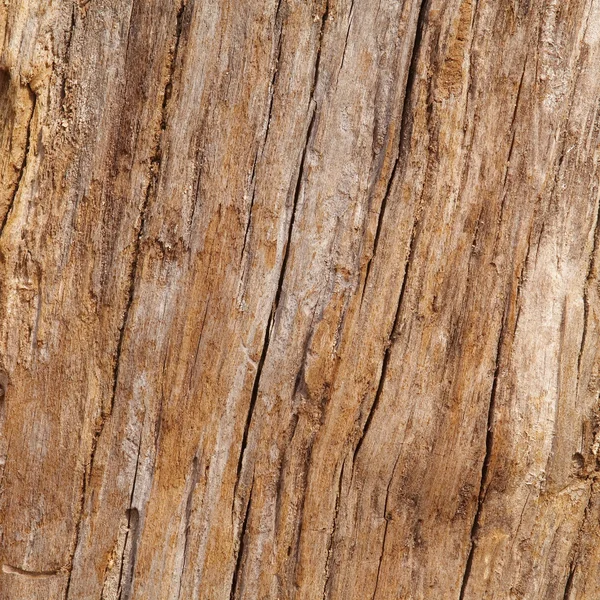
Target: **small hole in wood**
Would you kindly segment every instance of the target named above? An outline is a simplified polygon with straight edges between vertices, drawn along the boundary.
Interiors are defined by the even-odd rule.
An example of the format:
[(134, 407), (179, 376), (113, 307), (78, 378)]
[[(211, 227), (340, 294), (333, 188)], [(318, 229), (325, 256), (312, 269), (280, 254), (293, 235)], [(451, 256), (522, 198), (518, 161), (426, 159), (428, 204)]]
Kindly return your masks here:
[(7, 393), (9, 380), (7, 374), (4, 370), (0, 369), (0, 402), (4, 401)]
[(578, 452), (573, 454), (572, 459), (574, 468), (579, 470), (583, 469), (585, 463), (585, 459), (581, 453)]

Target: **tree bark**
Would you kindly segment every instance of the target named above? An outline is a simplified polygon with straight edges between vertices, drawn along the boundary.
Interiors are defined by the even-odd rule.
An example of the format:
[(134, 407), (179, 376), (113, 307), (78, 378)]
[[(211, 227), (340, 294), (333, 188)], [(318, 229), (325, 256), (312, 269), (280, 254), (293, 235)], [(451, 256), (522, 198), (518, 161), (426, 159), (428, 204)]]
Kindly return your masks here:
[(0, 13), (0, 599), (192, 600), (600, 599), (600, 308), (599, 299), (600, 0), (5, 0)]

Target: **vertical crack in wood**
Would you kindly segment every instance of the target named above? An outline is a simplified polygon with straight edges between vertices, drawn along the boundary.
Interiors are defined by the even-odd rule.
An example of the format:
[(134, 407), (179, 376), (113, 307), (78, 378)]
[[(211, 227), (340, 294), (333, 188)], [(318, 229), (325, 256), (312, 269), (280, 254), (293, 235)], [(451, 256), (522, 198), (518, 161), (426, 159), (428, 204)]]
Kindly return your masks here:
[(567, 579), (563, 596), (563, 600), (570, 600), (576, 566), (575, 564), (571, 564), (569, 571), (568, 577)]
[[(74, 548), (70, 561), (69, 574), (65, 591), (64, 599), (68, 600), (70, 590), (72, 569), (75, 556), (80, 540), (81, 527), (84, 511), (87, 486), (93, 470), (97, 446), (108, 419), (113, 412), (116, 395), (126, 328), (129, 321), (130, 311), (133, 302), (138, 268), (138, 264), (147, 211), (152, 193), (156, 190), (162, 158), (161, 149), (164, 134), (167, 124), (167, 110), (172, 88), (183, 23), (183, 15), (187, 0), (182, 0), (176, 15), (175, 40), (169, 63), (169, 75), (162, 93), (160, 130), (149, 167), (149, 179), (141, 206), (138, 213), (138, 222), (134, 237), (135, 241), (132, 259), (128, 277), (128, 287), (127, 298), (118, 332), (118, 339), (113, 368), (111, 398), (107, 412), (102, 408), (100, 423), (97, 427), (92, 439), (90, 456), (87, 467), (84, 471), (80, 504), (80, 508), (75, 527), (75, 541)], [(135, 476), (131, 494), (132, 498), (135, 487)], [(137, 474), (137, 465), (135, 475)]]
[[(309, 120), (303, 146), (293, 193), (291, 212), (275, 296), (269, 317), (267, 321), (262, 349), (255, 376), (240, 449), (233, 497), (235, 502), (240, 482), (244, 459), (246, 455), (249, 433), (259, 393), (261, 377), (269, 347), (271, 332), (274, 325), (282, 293), (299, 199), (301, 193), (307, 153), (313, 137), (317, 108), (314, 98), (316, 86), (318, 82), (323, 34), (329, 8), (327, 2), (321, 20), (315, 63), (308, 107)], [(244, 546), (241, 539), (236, 542), (239, 546), (231, 591), (232, 600), (238, 582), (239, 574)], [(242, 538), (245, 530), (245, 520), (241, 534)], [(249, 499), (245, 519), (249, 511)]]
[(241, 449), (238, 462), (236, 481), (234, 492), (235, 497), (241, 473), (243, 460), (245, 454), (251, 422), (258, 396), (260, 380), (270, 341), (271, 332), (279, 304), (286, 270), (295, 218), (296, 209), (299, 196), (307, 151), (314, 123), (315, 111), (313, 106), (312, 114), (306, 137), (300, 162), (293, 200), (289, 226), (286, 238), (284, 253), (274, 301), (266, 326), (264, 339), (260, 358), (258, 363), (253, 385), (250, 402), (243, 433)]
[(479, 532), (481, 512), (487, 492), (489, 481), (489, 468), (493, 447), (493, 423), (499, 375), (508, 317), (508, 310), (511, 294), (507, 295), (500, 330), (498, 337), (495, 356), (495, 365), (486, 425), (485, 451), (482, 466), (476, 510), (473, 521), (470, 534), (470, 546), (460, 588), (459, 600), (463, 600), (471, 573), (477, 536)]
[[(140, 436), (132, 486), (129, 502), (129, 507), (126, 512), (127, 516), (127, 531), (125, 537), (120, 563), (119, 577), (117, 587), (119, 600), (126, 600), (130, 599), (132, 587), (139, 532), (139, 513), (138, 509), (133, 507), (135, 489), (138, 473), (142, 441)], [(125, 575), (126, 579), (124, 585), (123, 582), (125, 559), (128, 549), (129, 551), (129, 560), (128, 571)], [(128, 542), (131, 537), (131, 543), (129, 547)]]
[(585, 526), (588, 520), (594, 496), (594, 480), (592, 480), (590, 484), (590, 495), (584, 512), (584, 516), (581, 523), (573, 546), (574, 548), (573, 555), (569, 567), (568, 575), (565, 584), (562, 600), (570, 600), (573, 588), (574, 578), (577, 568), (577, 563), (579, 556), (579, 547)]
[[(559, 405), (561, 397), (562, 383), (563, 376), (562, 369), (563, 357), (565, 345), (567, 318), (567, 304), (568, 298), (566, 294), (563, 298), (559, 328), (559, 334), (557, 356), (556, 383), (556, 394), (554, 404), (554, 414), (559, 416)], [(556, 454), (557, 434), (557, 429), (559, 426), (559, 421), (556, 417), (552, 423), (552, 430), (550, 433), (550, 450), (547, 455), (544, 467), (542, 473), (550, 473), (550, 463), (552, 459)]]
[(596, 220), (594, 227), (593, 247), (589, 259), (583, 293), (583, 308), (584, 310), (582, 335), (578, 353), (577, 366), (577, 386), (579, 385), (581, 370), (581, 363), (587, 337), (588, 324), (590, 308), (589, 292), (594, 276), (596, 264), (596, 257), (598, 250), (600, 238), (600, 199), (596, 212)]
[(345, 465), (345, 459), (344, 457), (340, 471), (335, 502), (334, 515), (331, 532), (328, 540), (324, 582), (322, 593), (322, 600), (326, 600), (330, 595), (331, 565), (334, 550), (333, 548), (336, 529), (338, 520), (342, 491), (343, 478)]
[(5, 213), (0, 226), (0, 238), (3, 234), (9, 218), (9, 216), (12, 212), (16, 198), (21, 188), (22, 181), (25, 173), (31, 148), (31, 140), (32, 134), (31, 127), (37, 104), (37, 96), (28, 84), (27, 88), (32, 104), (31, 112), (28, 119), (26, 130), (24, 155), (15, 186), (15, 188), (11, 196)]
[[(301, 495), (301, 499), (296, 514), (296, 522), (294, 526), (294, 535), (292, 543), (293, 551), (293, 581), (291, 582), (295, 589), (300, 589), (299, 579), (300, 575), (299, 571), (300, 567), (300, 546), (302, 531), (302, 527), (305, 521), (304, 517), (307, 497), (306, 490), (307, 490), (309, 474), (312, 466), (313, 449), (315, 440), (315, 433), (313, 433), (305, 451), (300, 478), (302, 488)], [(277, 493), (281, 494), (283, 487), (281, 478)], [(296, 433), (296, 429), (299, 419), (295, 418), (294, 434)], [(288, 446), (289, 448), (294, 446), (292, 437)], [(279, 530), (279, 519), (277, 526)]]
[(254, 480), (250, 487), (248, 502), (242, 524), (240, 536), (237, 542), (236, 562), (233, 574), (231, 587), (229, 596), (231, 600), (235, 600), (236, 591), (240, 581), (240, 576), (246, 535), (251, 507), (253, 487)]
[(511, 546), (511, 555), (517, 542), (517, 537), (522, 525), (524, 516), (533, 490), (532, 486), (530, 488), (524, 502), (519, 518), (519, 521), (517, 525)]
[[(65, 49), (62, 60), (63, 64), (63, 69), (69, 64), (72, 39), (76, 24), (76, 3), (74, 2), (72, 6), (70, 26), (65, 44)], [(66, 94), (67, 79), (66, 74), (63, 70), (61, 77), (60, 99), (61, 101), (61, 111), (65, 112), (64, 101)]]
[(416, 246), (418, 221), (414, 220), (408, 255), (404, 266), (404, 270), (401, 288), (392, 327), (385, 347), (380, 375), (374, 399), (368, 414), (362, 431), (353, 454), (353, 465), (356, 465), (356, 460), (372, 421), (373, 417), (378, 407), (386, 378), (392, 348), (400, 318), (401, 310), (403, 306), (410, 266), (412, 265)]
[(386, 212), (388, 202), (399, 165), (408, 153), (407, 146), (410, 142), (412, 130), (409, 134), (409, 121), (411, 117), (411, 106), (424, 28), (426, 19), (429, 0), (421, 0), (412, 47), (401, 114), (398, 150), (380, 207), (371, 256), (367, 262), (365, 279), (361, 296), (361, 303), (368, 285), (372, 262), (376, 255), (383, 222)]
[(242, 265), (245, 254), (248, 237), (251, 228), (254, 203), (255, 198), (256, 180), (255, 182), (256, 174), (256, 168), (259, 151), (257, 148), (254, 159), (250, 179), (251, 196), (250, 205), (248, 213), (248, 217), (245, 230), (241, 253), (240, 254), (240, 266)]
[(189, 536), (190, 522), (192, 509), (193, 495), (199, 480), (200, 474), (200, 470), (198, 456), (195, 455), (193, 461), (188, 493), (186, 501), (184, 528), (184, 543), (183, 558), (177, 598), (180, 599), (181, 597), (183, 582), (187, 560), (189, 541)]
[[(472, 99), (472, 93), (475, 83), (476, 70), (474, 67), (474, 57), (473, 48), (475, 40), (475, 34), (480, 13), (479, 10), (479, 0), (474, 0), (472, 3), (472, 16), (469, 29), (470, 33), (469, 45), (467, 53), (469, 60), (467, 69), (468, 85), (467, 83), (466, 100), (464, 113), (467, 117), (469, 110), (469, 106)], [(477, 106), (475, 109), (475, 115), (477, 112)]]
[(528, 55), (526, 55), (523, 66), (523, 68), (517, 90), (516, 98), (509, 129), (512, 132), (508, 155), (506, 163), (504, 176), (503, 179), (503, 194), (502, 205), (503, 207), (506, 185), (506, 184), (510, 168), (516, 134), (516, 124), (515, 126), (518, 111), (520, 104), (521, 94), (527, 65)]
[[(366, 275), (361, 298), (361, 304), (367, 286), (372, 260), (375, 256), (382, 224), (385, 214), (387, 202), (396, 173), (401, 160), (404, 160), (408, 152), (407, 146), (410, 142), (411, 134), (407, 132), (410, 115), (410, 108), (417, 71), (417, 67), (422, 41), (423, 32), (426, 20), (429, 0), (423, 0), (420, 5), (414, 39), (412, 48), (406, 89), (403, 102), (399, 142), (399, 148), (386, 189), (379, 214), (372, 256), (367, 265)], [(355, 449), (353, 453), (353, 465), (355, 465), (357, 457), (378, 406), (386, 377), (391, 352), (404, 300), (409, 271), (414, 257), (417, 236), (418, 216), (418, 210), (414, 221), (410, 239), (408, 255), (404, 266), (404, 270), (400, 292), (391, 330), (386, 343), (379, 380), (374, 399)]]
[(246, 417), (238, 461), (236, 477), (233, 496), (235, 500), (237, 494), (238, 486), (240, 481), (242, 468), (247, 446), (250, 427), (258, 396), (260, 378), (266, 357), (267, 353), (274, 310), (272, 309), (267, 323), (263, 345), (254, 380), (248, 411)]
[(245, 253), (248, 237), (252, 223), (252, 216), (255, 198), (256, 184), (256, 169), (259, 153), (262, 158), (268, 139), (271, 124), (276, 84), (282, 49), (283, 25), (280, 18), (282, 0), (278, 0), (275, 15), (275, 26), (277, 29), (277, 39), (275, 53), (275, 57), (269, 91), (269, 103), (267, 112), (265, 133), (262, 141), (257, 149), (253, 163), (252, 171), (250, 179), (251, 197), (250, 204), (242, 249), (240, 256), (240, 266), (243, 261)]
[(381, 552), (379, 558), (374, 590), (372, 600), (376, 600), (377, 591), (379, 583), (382, 563), (384, 556), (389, 522), (392, 516), (388, 514), (388, 505), (390, 489), (394, 478), (395, 472), (402, 452), (401, 450), (396, 458), (386, 490), (386, 496), (384, 506), (384, 516), (385, 522), (383, 538), (381, 548)]
[(276, 58), (274, 62), (272, 78), (270, 84), (269, 105), (266, 123), (266, 128), (263, 145), (261, 150), (264, 151), (268, 137), (271, 123), (274, 100), (274, 92), (278, 78), (279, 66), (281, 58), (283, 30), (283, 23), (281, 19), (281, 12), (282, 0), (278, 0), (278, 1), (275, 13), (275, 25), (277, 29)]
[(110, 416), (113, 410), (118, 382), (123, 343), (131, 309), (133, 303), (141, 245), (150, 198), (155, 191), (158, 182), (162, 159), (162, 153), (161, 149), (163, 138), (167, 125), (168, 104), (171, 96), (176, 63), (182, 31), (183, 15), (186, 4), (185, 0), (180, 3), (176, 18), (175, 44), (169, 64), (169, 75), (163, 91), (161, 113), (160, 132), (150, 164), (149, 173), (149, 180), (142, 204), (139, 210), (139, 216), (132, 261), (129, 272), (128, 295), (119, 332), (113, 375), (113, 385), (109, 413), (105, 416)]
[(342, 59), (336, 77), (336, 88), (338, 83), (340, 74), (343, 69), (346, 55), (349, 37), (351, 27), (353, 19), (354, 8), (355, 0), (351, 0), (348, 19), (348, 25), (346, 33), (342, 55)]
[(321, 17), (320, 30), (319, 32), (317, 49), (315, 65), (311, 90), (311, 96), (309, 106), (312, 104), (319, 79), (322, 48), (326, 22), (329, 16), (329, 0), (325, 0), (325, 4), (324, 11)]
[[(68, 576), (64, 596), (64, 600), (68, 600), (71, 584), (73, 565), (75, 555), (80, 539), (80, 531), (85, 505), (85, 498), (87, 493), (88, 477), (87, 469), (84, 470), (81, 493), (79, 500), (78, 515), (75, 527), (75, 531), (74, 535), (75, 541), (74, 549), (69, 560)], [(96, 450), (94, 447), (92, 451)]]
[[(157, 187), (162, 158), (161, 149), (162, 138), (166, 128), (167, 108), (170, 94), (181, 33), (182, 19), (186, 2), (182, 2), (177, 14), (176, 36), (175, 47), (169, 66), (169, 77), (163, 92), (161, 119), (161, 129), (158, 141), (150, 165), (150, 176), (142, 204), (139, 210), (138, 225), (136, 229), (133, 255), (128, 278), (128, 293), (121, 323), (118, 333), (118, 339), (114, 362), (112, 382), (113, 382), (109, 411), (102, 415), (102, 421), (99, 432), (95, 441), (99, 439), (107, 419), (113, 412), (118, 383), (125, 335), (134, 299), (141, 245), (150, 198)], [(92, 453), (90, 465), (90, 474), (93, 464), (94, 452)]]

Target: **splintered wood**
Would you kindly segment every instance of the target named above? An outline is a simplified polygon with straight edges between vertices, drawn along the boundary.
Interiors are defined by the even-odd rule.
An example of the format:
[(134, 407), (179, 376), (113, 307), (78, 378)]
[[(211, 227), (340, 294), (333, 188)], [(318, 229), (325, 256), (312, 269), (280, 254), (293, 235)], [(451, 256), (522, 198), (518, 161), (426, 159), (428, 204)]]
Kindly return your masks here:
[(600, 0), (4, 0), (0, 13), (0, 600), (597, 600), (600, 596), (600, 222)]

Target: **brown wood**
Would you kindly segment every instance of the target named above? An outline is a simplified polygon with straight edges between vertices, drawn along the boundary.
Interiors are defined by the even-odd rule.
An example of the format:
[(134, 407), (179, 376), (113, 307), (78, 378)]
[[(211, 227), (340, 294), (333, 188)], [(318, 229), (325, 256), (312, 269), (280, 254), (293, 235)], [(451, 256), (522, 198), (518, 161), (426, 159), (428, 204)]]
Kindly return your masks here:
[(0, 13), (0, 600), (125, 600), (599, 599), (600, 595), (600, 285), (599, 213), (600, 101), (600, 0), (4, 0)]

